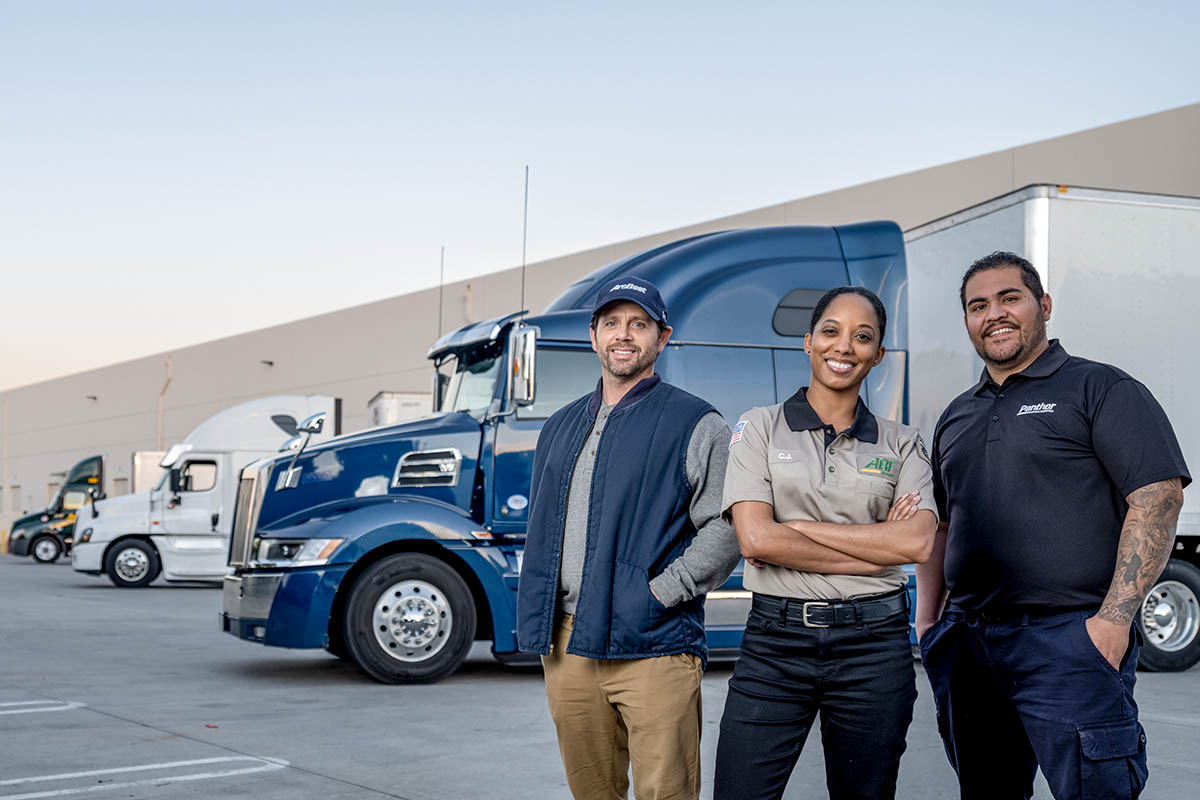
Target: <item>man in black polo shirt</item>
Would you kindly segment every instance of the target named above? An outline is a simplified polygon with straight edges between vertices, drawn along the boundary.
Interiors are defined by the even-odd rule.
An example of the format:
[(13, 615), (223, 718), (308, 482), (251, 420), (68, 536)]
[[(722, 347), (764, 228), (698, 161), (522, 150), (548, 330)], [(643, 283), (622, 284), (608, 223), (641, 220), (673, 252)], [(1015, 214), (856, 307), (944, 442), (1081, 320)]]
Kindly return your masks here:
[(1115, 367), (1068, 355), (1057, 340), (1046, 341), (1052, 302), (1028, 260), (1000, 251), (977, 261), (965, 273), (960, 291), (968, 334), (986, 366), (979, 383), (955, 399), (941, 416), (933, 442), (934, 487), (941, 522), (932, 558), (919, 566), (916, 623), (924, 664), (935, 695), (939, 729), (964, 798), (1030, 798), (1038, 765), (1056, 798), (1137, 798), (1147, 777), (1145, 739), (1133, 697), (1137, 651), (1133, 618), (1168, 559), (1189, 473), (1166, 415), (1145, 386)]

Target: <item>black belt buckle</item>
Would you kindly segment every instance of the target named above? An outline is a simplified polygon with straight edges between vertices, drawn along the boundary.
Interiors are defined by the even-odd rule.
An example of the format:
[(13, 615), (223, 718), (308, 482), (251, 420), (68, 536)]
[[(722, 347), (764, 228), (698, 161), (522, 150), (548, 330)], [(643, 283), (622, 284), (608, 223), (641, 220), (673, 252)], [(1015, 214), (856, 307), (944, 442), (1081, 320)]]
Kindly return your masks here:
[(823, 601), (805, 601), (802, 606), (802, 612), (801, 621), (805, 627), (814, 628), (827, 628), (831, 626), (827, 623), (821, 623), (810, 620), (809, 614), (811, 608), (818, 607), (829, 607), (833, 604)]

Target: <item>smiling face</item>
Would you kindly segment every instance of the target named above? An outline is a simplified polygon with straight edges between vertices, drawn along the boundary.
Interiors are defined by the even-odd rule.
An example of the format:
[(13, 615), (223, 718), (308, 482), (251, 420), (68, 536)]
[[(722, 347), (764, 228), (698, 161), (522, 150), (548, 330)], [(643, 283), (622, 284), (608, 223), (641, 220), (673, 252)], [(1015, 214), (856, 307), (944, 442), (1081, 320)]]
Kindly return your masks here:
[(1023, 369), (1047, 348), (1046, 324), (1050, 317), (1051, 301), (1048, 294), (1037, 300), (1022, 280), (1021, 270), (1016, 267), (1001, 267), (981, 271), (970, 277), (965, 288), (965, 322), (969, 336), (977, 352), (987, 365), (993, 378), (998, 381)]
[(810, 356), (813, 383), (838, 392), (847, 391), (857, 393), (860, 385), (871, 369), (881, 361), (885, 352), (880, 342), (879, 323), (872, 304), (859, 294), (847, 293), (836, 296), (829, 304), (811, 333), (805, 335), (805, 348)]
[(605, 375), (622, 383), (633, 382), (652, 375), (655, 362), (670, 336), (671, 328), (667, 327), (660, 333), (658, 325), (638, 304), (628, 301), (617, 301), (603, 307), (597, 315), (590, 332), (593, 349), (597, 352)]

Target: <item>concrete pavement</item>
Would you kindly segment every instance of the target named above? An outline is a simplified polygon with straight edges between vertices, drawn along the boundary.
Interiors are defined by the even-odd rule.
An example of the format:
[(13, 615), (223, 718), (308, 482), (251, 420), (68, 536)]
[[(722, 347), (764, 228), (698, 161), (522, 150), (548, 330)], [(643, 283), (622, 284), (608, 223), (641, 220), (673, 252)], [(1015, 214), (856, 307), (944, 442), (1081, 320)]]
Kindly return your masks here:
[[(460, 673), (429, 686), (382, 686), (323, 652), (268, 649), (218, 632), (219, 589), (158, 584), (143, 590), (118, 590), (106, 580), (74, 573), (67, 564), (45, 565), (7, 556), (0, 558), (0, 799), (67, 796), (82, 792), (100, 798), (252, 797), (257, 798), (365, 798), (530, 800), (568, 797), (538, 668), (503, 668), (491, 658), (486, 644), (477, 644)], [(1138, 698), (1149, 739), (1151, 778), (1145, 798), (1191, 798), (1200, 782), (1200, 668), (1179, 674), (1139, 674)], [(928, 686), (918, 673), (919, 698), (900, 777), (900, 798), (955, 798), (958, 790), (937, 736)], [(703, 680), (705, 797), (711, 794), (711, 771), (730, 664), (713, 664)], [(813, 732), (784, 797), (826, 797), (819, 735)], [(1050, 797), (1041, 782), (1038, 797)]]

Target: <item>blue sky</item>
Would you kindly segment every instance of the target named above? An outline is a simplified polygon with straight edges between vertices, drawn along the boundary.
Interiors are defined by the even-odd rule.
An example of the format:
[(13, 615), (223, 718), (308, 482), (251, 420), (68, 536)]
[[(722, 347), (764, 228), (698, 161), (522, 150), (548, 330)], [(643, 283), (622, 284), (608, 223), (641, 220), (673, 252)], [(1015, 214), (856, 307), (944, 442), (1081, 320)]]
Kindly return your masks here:
[(4, 318), (0, 325), (0, 390), (435, 285), (442, 244), (450, 281), (520, 263), (523, 169), (530, 164), (529, 261), (541, 259), (1198, 101), (1197, 4), (1007, 3), (986, 9), (960, 4), (651, 3), (163, 2), (0, 1), (0, 263)]

